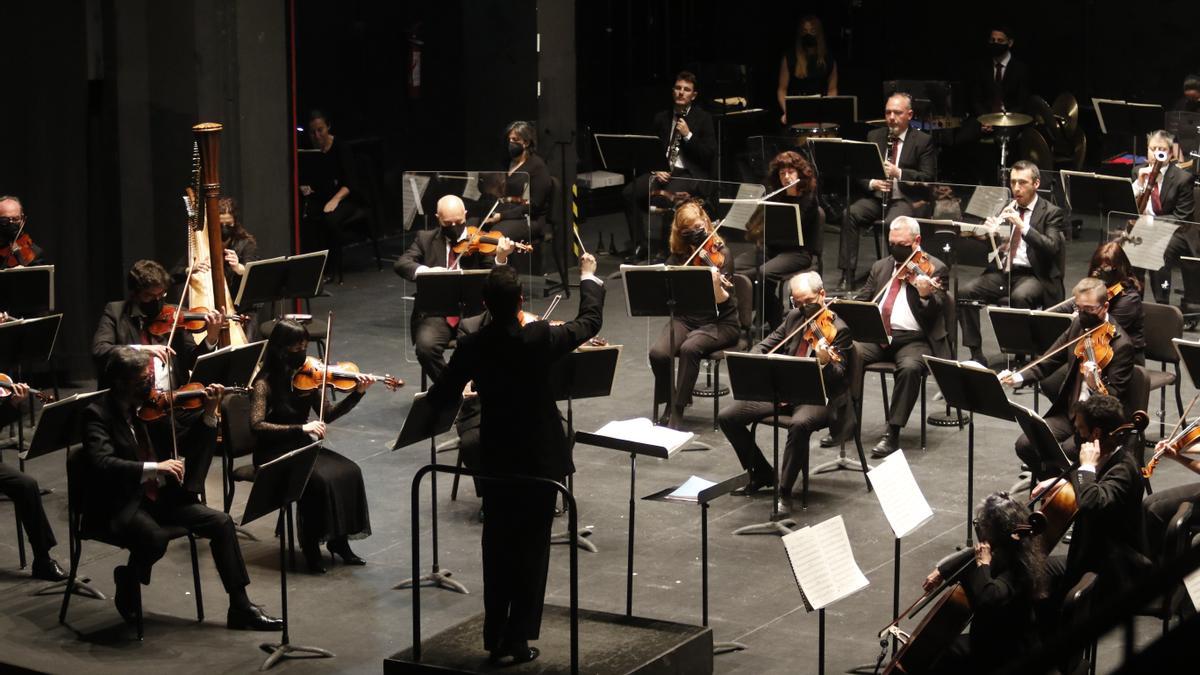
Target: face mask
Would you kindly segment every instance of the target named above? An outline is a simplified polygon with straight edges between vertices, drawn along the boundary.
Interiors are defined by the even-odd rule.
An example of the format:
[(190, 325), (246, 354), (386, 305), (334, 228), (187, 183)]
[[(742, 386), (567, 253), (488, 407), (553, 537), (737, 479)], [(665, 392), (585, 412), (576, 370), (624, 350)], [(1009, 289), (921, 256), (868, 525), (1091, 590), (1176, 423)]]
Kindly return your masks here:
[(680, 235), (683, 240), (690, 245), (694, 246), (698, 245), (706, 239), (708, 234), (706, 230), (701, 227), (681, 231)]
[(451, 242), (457, 242), (462, 234), (464, 226), (461, 224), (443, 225), (443, 232)]
[(988, 48), (990, 55), (994, 58), (1002, 58), (1008, 50), (1008, 45), (1001, 43), (989, 43)]
[(150, 318), (154, 318), (158, 316), (162, 310), (163, 306), (163, 301), (160, 299), (156, 299), (149, 302), (143, 302), (138, 305), (143, 315)]
[(1104, 321), (1097, 315), (1085, 312), (1079, 312), (1079, 322), (1081, 327), (1085, 330), (1090, 330), (1100, 325)]
[(223, 224), (221, 228), (223, 240), (230, 240), (234, 233), (234, 226), (230, 224)]
[(525, 150), (524, 146), (520, 143), (508, 142), (508, 152), (511, 158), (516, 158), (522, 155)]
[(913, 246), (903, 246), (895, 244), (890, 244), (889, 249), (893, 257), (897, 264), (903, 264), (913, 253)]
[(817, 40), (816, 36), (808, 34), (803, 34), (800, 39), (801, 46), (806, 49), (813, 49), (817, 47)]
[(804, 303), (799, 306), (806, 318), (811, 318), (821, 311), (822, 307), (820, 303)]
[(304, 352), (287, 352), (285, 355), (284, 364), (291, 370), (298, 370), (305, 362), (308, 355)]
[(1095, 276), (1104, 282), (1108, 287), (1122, 280), (1119, 270), (1107, 270), (1101, 269), (1096, 271)]
[(12, 220), (5, 219), (0, 221), (0, 242), (6, 245), (15, 240), (20, 230), (20, 224)]

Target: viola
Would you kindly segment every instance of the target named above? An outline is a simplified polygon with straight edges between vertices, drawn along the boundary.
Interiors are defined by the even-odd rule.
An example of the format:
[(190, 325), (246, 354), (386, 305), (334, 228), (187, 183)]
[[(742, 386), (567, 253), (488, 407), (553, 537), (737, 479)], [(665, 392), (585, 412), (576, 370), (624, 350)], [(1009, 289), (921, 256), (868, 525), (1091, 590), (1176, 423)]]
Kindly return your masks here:
[(27, 233), (21, 232), (12, 242), (0, 249), (0, 260), (4, 260), (4, 269), (30, 265), (38, 256), (32, 240)]
[[(210, 310), (201, 306), (180, 312), (175, 305), (164, 305), (158, 316), (150, 322), (146, 329), (149, 334), (156, 336), (163, 336), (169, 334), (174, 326), (193, 333), (205, 331), (207, 327), (207, 315)], [(243, 324), (251, 320), (249, 316), (242, 314), (226, 316), (227, 321)]]
[[(1097, 330), (1089, 331), (1076, 344), (1074, 348), (1074, 355), (1078, 359), (1081, 376), (1086, 374), (1084, 364), (1089, 361), (1095, 363), (1099, 372), (1112, 361), (1114, 351), (1111, 345), (1111, 341), (1116, 333), (1116, 327), (1109, 323), (1104, 323)], [(1107, 389), (1097, 372), (1097, 379), (1099, 394), (1108, 395)]]
[(374, 382), (383, 382), (391, 392), (405, 385), (403, 381), (390, 375), (379, 375), (368, 373), (362, 373), (357, 365), (351, 362), (340, 362), (329, 364), (326, 370), (326, 364), (316, 357), (309, 356), (292, 378), (293, 389), (303, 392), (309, 392), (321, 388), (322, 384), (341, 392), (351, 392), (357, 387), (358, 377), (365, 376)]
[[(180, 386), (173, 391), (153, 390), (145, 402), (138, 408), (137, 413), (138, 418), (145, 422), (151, 422), (162, 418), (170, 413), (172, 409), (181, 410), (196, 410), (202, 408), (206, 399), (206, 386), (198, 381)], [(239, 393), (248, 394), (249, 390), (244, 387), (224, 387), (223, 394)]]
[[(474, 226), (467, 226), (466, 235), (453, 245), (452, 250), (458, 255), (469, 255), (477, 253), (488, 254), (494, 254), (503, 235), (499, 233), (486, 232)], [(514, 242), (517, 251), (529, 253), (534, 249), (531, 245), (518, 242)]]
[[(0, 401), (13, 395), (16, 384), (10, 376), (0, 373)], [(55, 400), (53, 394), (29, 387), (29, 393), (34, 396), (43, 403), (49, 403)]]
[(816, 346), (823, 339), (828, 346), (829, 359), (834, 362), (842, 362), (842, 356), (832, 345), (837, 335), (834, 313), (828, 309), (822, 309), (816, 316), (803, 334), (803, 339), (810, 345)]

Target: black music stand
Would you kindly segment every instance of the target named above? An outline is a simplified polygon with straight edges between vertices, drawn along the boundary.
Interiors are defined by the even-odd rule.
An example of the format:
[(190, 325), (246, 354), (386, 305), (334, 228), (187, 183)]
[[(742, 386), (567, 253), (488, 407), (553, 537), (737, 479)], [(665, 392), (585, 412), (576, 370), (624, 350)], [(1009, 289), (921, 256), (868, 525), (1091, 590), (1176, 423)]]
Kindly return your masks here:
[(460, 270), (429, 271), (417, 274), (414, 313), (430, 316), (458, 317), (460, 321), (483, 311), (482, 296), (482, 285), (491, 270)]
[(1200, 341), (1191, 341), (1180, 338), (1173, 338), (1172, 341), (1194, 386), (1200, 388)]
[(846, 202), (850, 204), (851, 180), (885, 180), (884, 161), (878, 146), (874, 142), (854, 141), (835, 138), (811, 138), (808, 143), (819, 178), (828, 186), (831, 181), (844, 181)]
[[(274, 511), (278, 512), (278, 528), (280, 532), (292, 530), (292, 505), (301, 498), (314, 466), (322, 445), (321, 440), (300, 448), (294, 450), (260, 466), (257, 471), (241, 523), (242, 527)], [(268, 670), (283, 659), (304, 654), (309, 658), (332, 658), (335, 654), (325, 649), (309, 646), (291, 645), (289, 635), (287, 592), (287, 573), (285, 537), (279, 536), (280, 583), (282, 622), (282, 635), (280, 643), (261, 643), (260, 648), (270, 654), (260, 667), (260, 671)]]
[[(425, 392), (418, 392), (414, 397), (413, 404), (398, 436), (392, 447), (393, 451), (428, 439), (430, 443), (430, 465), (436, 464), (437, 446), (436, 437), (450, 430), (462, 404), (461, 396), (455, 404), (437, 410), (427, 401)], [(432, 566), (430, 572), (416, 579), (408, 578), (392, 587), (397, 590), (409, 588), (415, 584), (430, 584), (437, 587), (465, 594), (470, 593), (462, 583), (450, 578), (453, 573), (440, 567), (438, 556), (437, 479), (435, 474), (431, 481), (432, 555)], [(410, 535), (417, 538), (421, 533), (414, 531)]]
[(1108, 217), (1112, 212), (1137, 213), (1136, 202), (1131, 185), (1132, 181), (1126, 177), (1109, 176), (1101, 174), (1071, 171), (1064, 170), (1060, 172), (1068, 206), (1073, 213), (1083, 213), (1095, 215), (1103, 219), (1104, 227), (1100, 234), (1100, 242), (1106, 241), (1109, 228)]
[[(952, 220), (917, 219), (921, 229), (922, 249), (936, 253), (937, 257), (947, 264), (951, 291), (954, 302), (951, 308), (951, 326), (958, 326), (958, 288), (959, 284), (958, 265), (986, 267), (989, 254), (993, 251), (989, 243), (977, 238), (964, 236), (962, 232), (962, 223)], [(950, 405), (946, 404), (945, 414), (930, 413), (926, 418), (927, 423), (934, 426), (962, 428), (967, 422), (958, 409), (951, 414)], [(947, 331), (951, 354), (958, 354), (958, 329)]]
[(765, 246), (792, 247), (801, 247), (805, 245), (800, 210), (797, 204), (770, 202), (762, 202), (763, 213), (763, 241)]
[(636, 175), (666, 166), (666, 153), (661, 141), (657, 136), (632, 134), (593, 134), (601, 163), (606, 170), (618, 172), (632, 171)]
[(831, 302), (831, 308), (848, 326), (854, 341), (885, 345), (890, 343), (890, 338), (884, 326), (878, 305), (872, 302), (853, 300), (837, 299)]
[(1139, 137), (1155, 129), (1161, 128), (1164, 123), (1164, 109), (1161, 105), (1096, 98), (1092, 100), (1103, 133), (1107, 135), (1126, 136), (1132, 138), (1132, 152), (1136, 157)]
[[(573, 400), (579, 399), (605, 397), (610, 396), (621, 349), (620, 344), (602, 347), (582, 347), (555, 361), (550, 367), (550, 386), (555, 396), (555, 401), (567, 401), (567, 431), (568, 453), (573, 456), (575, 432), (573, 413)], [(587, 539), (594, 532), (591, 525), (580, 528), (580, 532), (573, 540), (568, 532), (552, 533), (550, 544), (572, 544), (594, 553), (599, 552), (594, 543)], [(573, 473), (567, 477), (568, 489), (573, 493)]]
[[(630, 317), (668, 317), (672, 323), (677, 315), (710, 315), (715, 318), (718, 314), (711, 272), (708, 267), (688, 266), (638, 266), (622, 265), (620, 271), (625, 285), (627, 312)], [(675, 355), (678, 347), (671, 330), (670, 349), (670, 370), (668, 414), (674, 409), (676, 396), (675, 385)], [(653, 404), (654, 419), (657, 419), (657, 399)]]
[(1059, 471), (1065, 471), (1072, 463), (1051, 429), (1042, 417), (1035, 412), (1019, 404), (1010, 402), (1010, 409), (1013, 417), (1034, 448), (1038, 450), (1039, 455), (1046, 457), (1054, 456), (1055, 463)]
[[(52, 357), (63, 314), (55, 314), (32, 319), (13, 320), (0, 324), (0, 365), (14, 366), (19, 377), (24, 364), (29, 364), (49, 361)], [(24, 449), (24, 425), (18, 421), (16, 445), (19, 452)], [(33, 404), (34, 396), (29, 396), (29, 408), (30, 424), (33, 424), (34, 409)], [(57, 397), (59, 389), (55, 381), (54, 390)], [(50, 490), (43, 490), (43, 494), (48, 494)], [(20, 466), (23, 471), (23, 459)]]
[[(749, 473), (743, 473), (701, 490), (694, 501), (673, 499), (669, 496), (681, 486), (675, 486), (664, 489), (642, 498), (645, 500), (672, 503), (694, 503), (700, 506), (701, 514), (702, 592), (702, 626), (708, 627), (709, 623), (708, 518), (708, 509), (712, 501), (746, 485), (749, 481)], [(731, 642), (716, 642), (713, 646), (713, 654), (722, 654), (747, 649), (747, 645), (733, 641)]]
[[(1054, 312), (988, 306), (987, 312), (1002, 353), (1026, 356), (1030, 357), (1045, 353), (1049, 348), (1070, 326), (1072, 319), (1072, 314)], [(1040, 391), (1039, 383), (1034, 382), (1034, 410), (1037, 411), (1039, 404), (1037, 396)]]
[(0, 308), (11, 315), (22, 317), (36, 317), (55, 310), (55, 265), (39, 265), (39, 266), (21, 267), (0, 270)]
[(285, 299), (314, 297), (319, 293), (328, 251), (324, 250), (305, 254), (279, 257), (245, 263), (245, 270), (233, 304), (240, 309), (264, 303), (275, 303)]
[(253, 376), (264, 354), (267, 341), (262, 340), (248, 344), (226, 347), (198, 356), (190, 377), (190, 382), (198, 382), (206, 386), (216, 383), (229, 387), (249, 387)]
[[(43, 407), (42, 414), (33, 432), (28, 448), (19, 454), (23, 469), (24, 462), (82, 443), (82, 424), (80, 418), (81, 412), (95, 397), (103, 395), (107, 390), (74, 395), (60, 401), (56, 401)], [(43, 595), (56, 594), (65, 587), (70, 587), (71, 593), (100, 600), (107, 599), (102, 593), (89, 585), (91, 578), (69, 578), (35, 591), (32, 595)], [(21, 535), (22, 529), (18, 520), (17, 528), (21, 559), (21, 568), (25, 566), (23, 541)], [(71, 555), (75, 556), (76, 544), (73, 530), (68, 527), (68, 545)], [(64, 452), (64, 460), (69, 459), (69, 454)], [(77, 565), (71, 565), (72, 572), (77, 569)]]
[(784, 101), (788, 124), (805, 123), (817, 123), (820, 129), (827, 123), (836, 124), (840, 133), (844, 134), (846, 129), (857, 120), (857, 96), (787, 96)]
[(974, 444), (975, 431), (974, 413), (1011, 421), (1013, 419), (1010, 403), (996, 374), (985, 368), (925, 355), (924, 359), (947, 403), (957, 408), (968, 412), (968, 454), (966, 512), (966, 547), (972, 547), (973, 528), (972, 523), (973, 501)]
[(779, 411), (782, 404), (796, 406), (805, 404), (825, 405), (827, 401), (821, 368), (816, 358), (787, 356), (778, 354), (755, 354), (731, 352), (726, 355), (732, 394), (735, 400), (772, 403), (773, 414), (773, 488), (772, 511), (769, 521), (739, 528), (733, 534), (767, 534), (784, 535), (790, 533), (797, 523), (780, 512), (779, 473)]

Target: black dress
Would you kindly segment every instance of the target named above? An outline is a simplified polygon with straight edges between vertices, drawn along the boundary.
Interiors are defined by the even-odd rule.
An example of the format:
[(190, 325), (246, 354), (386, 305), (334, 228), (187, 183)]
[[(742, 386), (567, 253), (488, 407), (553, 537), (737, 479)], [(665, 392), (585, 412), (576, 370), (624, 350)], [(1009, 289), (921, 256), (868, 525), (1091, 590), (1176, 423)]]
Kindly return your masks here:
[(497, 206), (496, 211), (501, 217), (500, 221), (489, 227), (489, 231), (498, 231), (510, 238), (520, 241), (532, 241), (540, 238), (544, 227), (551, 183), (549, 171), (543, 159), (530, 151), (528, 158), (509, 175), (506, 168), (503, 196), (507, 198), (519, 198), (524, 196), (527, 183), (529, 190), (528, 203), (505, 201)]
[[(343, 537), (354, 539), (365, 538), (371, 534), (370, 522), (365, 487), (360, 468), (357, 463), (324, 446), (318, 455), (313, 471), (299, 503), (299, 526), (301, 541), (314, 540), (320, 542)], [(310, 411), (319, 408), (318, 393), (302, 394), (285, 385), (277, 392), (267, 377), (260, 377), (254, 384), (251, 400), (251, 427), (256, 439), (253, 461), (258, 466), (314, 440), (301, 428), (309, 419)], [(327, 401), (325, 421), (331, 423), (354, 407), (363, 396), (356, 391), (330, 407)]]
[(829, 77), (833, 64), (832, 60), (827, 60), (823, 66), (819, 64), (816, 58), (805, 55), (807, 62), (807, 76), (803, 78), (795, 77), (796, 55), (795, 50), (789, 50), (785, 56), (789, 76), (787, 90), (787, 96), (819, 95), (823, 96), (827, 94)]

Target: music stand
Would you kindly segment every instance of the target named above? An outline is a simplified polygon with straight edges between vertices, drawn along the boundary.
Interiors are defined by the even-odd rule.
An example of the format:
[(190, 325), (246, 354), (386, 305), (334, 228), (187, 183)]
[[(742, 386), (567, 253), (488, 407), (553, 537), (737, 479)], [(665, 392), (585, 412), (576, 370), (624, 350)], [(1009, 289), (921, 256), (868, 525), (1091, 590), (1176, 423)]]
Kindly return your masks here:
[[(714, 318), (718, 315), (711, 270), (707, 267), (689, 266), (641, 266), (621, 265), (620, 272), (625, 285), (627, 312), (629, 317), (668, 317), (672, 324), (677, 315), (709, 315)], [(673, 329), (670, 333), (670, 353), (668, 414), (674, 410), (676, 397), (675, 384), (675, 358), (678, 347)], [(654, 419), (657, 419), (657, 399), (653, 404)]]
[(976, 412), (988, 416), (1009, 421), (1013, 419), (1010, 403), (996, 374), (988, 369), (951, 360), (924, 355), (924, 359), (947, 403), (954, 407), (968, 412), (968, 455), (966, 513), (966, 547), (972, 547), (973, 529), (972, 525), (974, 452), (974, 416)]
[(0, 270), (0, 306), (10, 315), (26, 317), (42, 315), (55, 310), (55, 265), (39, 265), (27, 267), (18, 267)]
[(1092, 99), (1102, 134), (1119, 136), (1124, 135), (1132, 138), (1132, 153), (1136, 158), (1139, 136), (1161, 127), (1164, 121), (1164, 108), (1160, 105), (1099, 98)]
[[(450, 430), (462, 404), (462, 397), (458, 398), (456, 403), (437, 410), (428, 402), (425, 392), (418, 392), (414, 397), (413, 404), (401, 430), (392, 447), (393, 451), (427, 439), (430, 443), (430, 465), (436, 464), (437, 446), (436, 437)], [(464, 585), (451, 578), (452, 572), (440, 568), (438, 556), (437, 479), (435, 474), (431, 480), (432, 556), (432, 566), (430, 572), (416, 579), (408, 578), (392, 587), (397, 590), (410, 588), (413, 584), (430, 584), (437, 587), (465, 594), (470, 593)], [(414, 531), (411, 536), (418, 537), (421, 533)]]
[(1009, 402), (1012, 415), (1030, 442), (1038, 451), (1039, 455), (1047, 457), (1053, 454), (1057, 466), (1060, 471), (1065, 470), (1071, 465), (1071, 461), (1056, 438), (1053, 432), (1043, 418), (1035, 412), (1020, 404)]
[(459, 270), (429, 271), (417, 275), (414, 308), (414, 313), (430, 316), (458, 317), (460, 321), (483, 311), (482, 296), (482, 285), (491, 270)]
[(253, 261), (245, 264), (246, 269), (235, 297), (234, 305), (239, 308), (248, 307), (262, 303), (274, 303), (284, 299), (315, 297), (319, 293), (328, 251), (324, 250), (311, 253)]
[[(63, 314), (54, 314), (38, 318), (13, 320), (0, 324), (0, 364), (15, 366), (19, 378), (23, 364), (49, 361), (53, 353)], [(17, 423), (17, 448), (19, 452), (24, 448), (24, 425)], [(33, 396), (29, 400), (30, 423), (33, 423)], [(20, 467), (23, 472), (23, 460), (20, 460)], [(58, 388), (56, 383), (54, 387), (57, 396)]]
[(637, 175), (666, 165), (666, 153), (659, 138), (652, 135), (624, 134), (604, 134), (596, 133), (594, 137), (601, 163), (606, 170), (620, 172), (631, 171)]
[[(320, 440), (294, 450), (260, 466), (257, 470), (241, 524), (242, 528), (273, 511), (278, 511), (278, 529), (282, 532), (285, 527), (290, 531), (292, 527), (292, 505), (301, 498), (314, 466), (322, 445)], [(287, 570), (285, 537), (279, 536), (280, 583), (282, 622), (282, 634), (280, 643), (261, 643), (260, 648), (270, 654), (260, 667), (260, 671), (268, 670), (283, 659), (307, 653), (308, 658), (333, 658), (334, 653), (318, 647), (295, 645), (290, 644), (287, 597)]]
[(1109, 228), (1108, 217), (1112, 212), (1137, 213), (1137, 208), (1130, 178), (1083, 172), (1063, 170), (1060, 174), (1068, 206), (1072, 212), (1094, 214), (1104, 220), (1104, 228), (1101, 233), (1101, 242), (1105, 241), (1106, 235)]
[(865, 301), (841, 299), (836, 299), (831, 302), (831, 308), (847, 325), (854, 340), (859, 342), (885, 345), (890, 343), (890, 338), (883, 324), (882, 317), (877, 304)]
[[(1029, 356), (1045, 353), (1049, 348), (1071, 325), (1072, 314), (1035, 310), (1019, 309), (988, 306), (987, 312), (1002, 353)], [(1039, 402), (1037, 397), (1040, 392), (1040, 383), (1034, 382), (1034, 411), (1038, 410)]]
[(795, 204), (771, 202), (762, 202), (763, 213), (763, 240), (764, 246), (788, 247), (803, 247), (805, 244), (803, 236), (803, 227), (799, 205)]
[[(28, 448), (19, 454), (23, 471), (24, 462), (82, 443), (82, 424), (80, 418), (81, 412), (95, 397), (103, 395), (107, 390), (77, 395), (45, 405), (32, 435)], [(56, 582), (33, 593), (33, 595), (45, 595), (57, 592), (64, 587), (70, 587), (72, 593), (101, 600), (107, 599), (102, 593), (89, 585), (91, 579), (70, 577), (64, 581)], [(68, 528), (68, 547), (73, 558), (77, 558), (77, 543), (72, 529)], [(17, 531), (21, 557), (21, 567), (25, 566), (23, 541), (21, 537), (22, 530), (18, 519)], [(71, 566), (72, 572), (77, 569), (77, 559), (72, 559), (75, 564)], [(64, 453), (64, 460), (69, 458), (68, 453)]]
[[(601, 347), (581, 347), (554, 362), (550, 367), (550, 387), (555, 396), (555, 401), (567, 401), (567, 442), (569, 456), (573, 456), (575, 433), (573, 413), (573, 400), (578, 399), (604, 397), (610, 396), (621, 349), (620, 344)], [(582, 527), (580, 532), (573, 540), (568, 532), (552, 533), (550, 544), (571, 544), (594, 553), (598, 552), (597, 547), (588, 538), (593, 532), (593, 526)], [(573, 493), (573, 473), (567, 477), (568, 489)]]
[[(700, 506), (701, 517), (702, 591), (702, 626), (709, 627), (709, 619), (708, 518), (709, 504), (716, 499), (744, 486), (749, 482), (749, 474), (745, 472), (699, 491), (694, 501), (673, 499), (670, 495), (682, 486), (673, 486), (647, 496), (642, 500), (670, 503), (695, 503)], [(713, 646), (713, 654), (720, 654), (743, 650), (748, 647), (743, 644), (732, 640), (732, 642), (716, 642)]]
[(804, 123), (817, 123), (820, 129), (827, 123), (836, 124), (840, 134), (857, 119), (857, 96), (789, 96), (785, 97), (785, 111), (789, 124)]
[(190, 382), (198, 382), (206, 386), (216, 383), (229, 387), (249, 387), (264, 353), (267, 341), (261, 340), (249, 344), (225, 347), (199, 356), (196, 360), (190, 378)]
[(1194, 387), (1200, 387), (1200, 341), (1191, 341), (1180, 338), (1173, 338), (1172, 341), (1183, 364), (1190, 377)]
[(837, 138), (809, 138), (809, 146), (818, 176), (828, 185), (829, 181), (843, 180), (845, 188), (846, 203), (850, 202), (851, 180), (886, 180), (883, 165), (883, 158), (878, 146), (874, 142), (854, 141)]
[(790, 533), (797, 523), (780, 512), (779, 473), (779, 412), (781, 404), (796, 406), (805, 404), (822, 405), (828, 403), (820, 365), (816, 358), (787, 356), (779, 354), (756, 354), (729, 352), (726, 356), (732, 394), (737, 401), (771, 402), (773, 414), (773, 487), (772, 511), (769, 521), (739, 528), (733, 534), (769, 534), (784, 535)]

